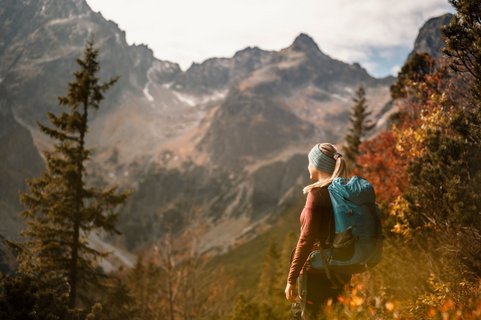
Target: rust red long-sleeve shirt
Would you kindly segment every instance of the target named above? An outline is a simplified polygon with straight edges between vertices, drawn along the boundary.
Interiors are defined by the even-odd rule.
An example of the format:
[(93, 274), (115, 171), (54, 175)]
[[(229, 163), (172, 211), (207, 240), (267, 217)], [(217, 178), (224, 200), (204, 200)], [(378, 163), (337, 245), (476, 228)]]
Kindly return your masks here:
[[(315, 247), (315, 245), (319, 240), (323, 248), (328, 237), (332, 240), (334, 233), (334, 223), (332, 206), (327, 186), (323, 186), (325, 187), (312, 189), (307, 195), (306, 202), (300, 216), (301, 231), (293, 257), (290, 268), (288, 278), (288, 283), (295, 284), (298, 277), (307, 260), (310, 253)], [(310, 271), (307, 265), (306, 271)]]

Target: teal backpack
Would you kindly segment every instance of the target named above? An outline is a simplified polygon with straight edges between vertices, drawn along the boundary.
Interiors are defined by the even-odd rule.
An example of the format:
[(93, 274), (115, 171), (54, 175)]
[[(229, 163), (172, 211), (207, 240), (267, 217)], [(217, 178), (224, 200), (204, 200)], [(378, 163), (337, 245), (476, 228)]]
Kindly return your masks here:
[(363, 272), (379, 263), (382, 255), (383, 240), (379, 208), (375, 205), (375, 194), (372, 186), (366, 179), (354, 175), (351, 179), (339, 178), (334, 179), (328, 188), (332, 204), (334, 216), (335, 232), (334, 238), (330, 248), (313, 251), (309, 257), (310, 267), (316, 269), (324, 269), (329, 279), (331, 270), (343, 273), (358, 273)]

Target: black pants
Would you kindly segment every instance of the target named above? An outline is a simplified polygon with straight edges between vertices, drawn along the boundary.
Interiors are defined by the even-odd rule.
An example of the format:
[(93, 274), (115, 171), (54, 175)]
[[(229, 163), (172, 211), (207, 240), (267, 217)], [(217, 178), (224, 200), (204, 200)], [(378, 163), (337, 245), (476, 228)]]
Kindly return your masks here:
[(331, 298), (335, 304), (337, 297), (342, 293), (344, 285), (348, 283), (351, 278), (351, 274), (332, 274), (332, 277), (336, 279), (334, 282), (328, 279), (325, 273), (306, 273), (301, 277), (306, 277), (304, 283), (301, 278), (300, 290), (303, 290), (302, 283), (306, 284), (306, 296), (304, 304), (305, 305), (304, 316), (304, 320), (311, 320), (318, 319), (320, 312), (325, 304)]

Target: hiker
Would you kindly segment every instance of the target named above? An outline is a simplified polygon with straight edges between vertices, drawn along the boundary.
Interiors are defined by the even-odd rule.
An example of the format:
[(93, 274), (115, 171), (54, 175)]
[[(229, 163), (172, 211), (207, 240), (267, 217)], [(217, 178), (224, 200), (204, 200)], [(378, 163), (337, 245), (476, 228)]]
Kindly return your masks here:
[[(293, 313), (294, 319), (316, 319), (324, 304), (330, 299), (336, 300), (337, 296), (342, 292), (343, 286), (349, 282), (352, 274), (344, 274), (331, 271), (326, 273), (322, 270), (310, 268), (306, 262), (311, 252), (319, 246), (323, 248), (328, 248), (332, 242), (335, 232), (332, 203), (328, 191), (328, 187), (335, 178), (339, 177), (346, 178), (347, 171), (345, 161), (342, 156), (331, 143), (321, 143), (315, 145), (308, 154), (308, 169), (312, 183), (303, 189), (303, 193), (307, 195), (306, 203), (300, 215), (301, 232), (295, 249), (293, 253), (285, 291), (287, 300), (293, 303)], [(298, 294), (303, 297), (300, 302)], [(302, 309), (302, 316), (298, 315)]]

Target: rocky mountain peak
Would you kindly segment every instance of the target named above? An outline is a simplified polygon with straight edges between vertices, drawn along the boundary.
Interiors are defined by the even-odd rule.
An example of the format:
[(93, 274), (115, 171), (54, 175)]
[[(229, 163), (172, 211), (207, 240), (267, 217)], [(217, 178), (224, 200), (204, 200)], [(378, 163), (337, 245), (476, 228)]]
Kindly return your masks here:
[(319, 47), (318, 46), (312, 38), (308, 35), (304, 33), (300, 33), (295, 39), (291, 47), (293, 50), (298, 51), (308, 52), (313, 51), (320, 51)]
[(250, 46), (238, 51), (234, 54), (234, 58), (244, 57), (247, 56), (257, 56), (261, 54), (261, 53), (265, 51), (256, 46), (252, 47)]
[(425, 52), (432, 56), (432, 57), (437, 58), (442, 55), (442, 50), (444, 47), (443, 35), (441, 30), (443, 26), (449, 23), (453, 16), (451, 13), (447, 13), (441, 16), (429, 19), (422, 27), (419, 32), (414, 44), (414, 49), (409, 55), (408, 59), (416, 52), (420, 53)]
[(250, 46), (236, 52), (233, 57), (225, 58), (216, 57), (207, 59), (201, 63), (194, 63), (183, 73), (178, 74), (174, 81), (174, 87), (180, 88), (193, 94), (203, 94), (210, 93), (214, 90), (224, 90), (234, 84), (250, 75), (252, 71), (270, 62), (271, 58), (275, 54), (271, 51), (263, 50), (256, 46), (251, 48)]

